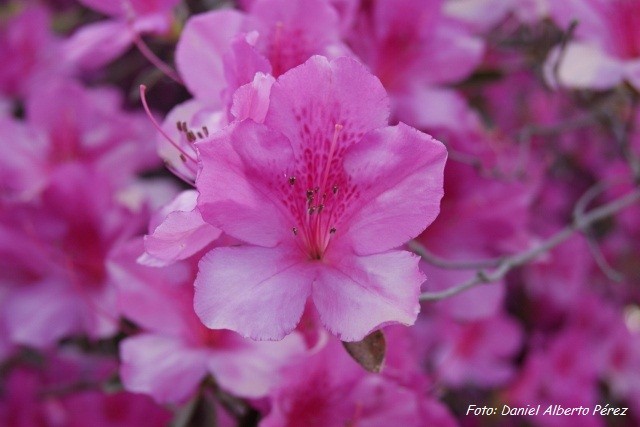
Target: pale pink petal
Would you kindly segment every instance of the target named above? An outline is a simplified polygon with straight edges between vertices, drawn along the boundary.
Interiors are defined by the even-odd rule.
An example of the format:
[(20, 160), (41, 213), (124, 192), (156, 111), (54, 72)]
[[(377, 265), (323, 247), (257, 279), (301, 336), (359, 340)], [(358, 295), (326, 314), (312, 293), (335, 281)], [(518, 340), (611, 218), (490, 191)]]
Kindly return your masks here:
[(269, 107), (269, 98), (271, 87), (275, 80), (271, 75), (261, 73), (257, 73), (252, 82), (244, 85), (238, 88), (233, 95), (233, 103), (230, 111), (236, 120), (242, 121), (249, 118), (258, 123), (263, 122)]
[(293, 162), (293, 153), (289, 142), (282, 135), (250, 120), (229, 127), (209, 140), (198, 144), (202, 165), (196, 184), (200, 192), (198, 204), (204, 220), (221, 229), (227, 234), (250, 243), (262, 246), (274, 246), (290, 235), (291, 225), (283, 211), (284, 207), (274, 192), (273, 178), (278, 175), (285, 176), (287, 170)]
[(223, 66), (227, 87), (224, 92), (224, 99), (225, 103), (229, 103), (231, 95), (240, 87), (252, 82), (256, 73), (266, 74), (270, 74), (272, 70), (269, 61), (262, 54), (258, 52), (255, 46), (255, 42), (259, 35), (255, 30), (249, 33), (241, 33), (234, 37), (230, 44), (229, 48), (223, 57)]
[(357, 254), (368, 254), (380, 252), (399, 246), (422, 232), (435, 218), (439, 212), (439, 206), (443, 193), (443, 171), (447, 153), (444, 145), (427, 135), (401, 123), (399, 125), (374, 131), (366, 135), (360, 143), (350, 148), (345, 155), (344, 167), (353, 184), (361, 188), (359, 197), (366, 202), (350, 217), (346, 231)]
[(311, 143), (308, 138), (317, 138), (318, 133), (324, 137), (333, 135), (336, 123), (344, 127), (344, 145), (355, 143), (366, 132), (388, 124), (389, 110), (389, 103), (387, 95), (379, 80), (368, 71), (363, 65), (351, 58), (340, 58), (330, 62), (324, 57), (314, 56), (302, 65), (281, 76), (272, 87), (270, 106), (265, 122), (268, 126), (281, 132), (287, 136), (295, 148), (300, 146), (300, 153)]
[(132, 42), (134, 37), (133, 33), (126, 22), (116, 21), (104, 21), (83, 26), (68, 39), (64, 46), (64, 51), (65, 59), (80, 66), (80, 67), (90, 69), (100, 68), (125, 52)]
[(84, 305), (80, 297), (69, 290), (66, 284), (52, 281), (30, 285), (24, 285), (9, 292), (5, 302), (4, 319), (11, 341), (17, 344), (28, 345), (37, 348), (45, 348), (53, 345), (61, 338), (81, 331), (83, 318), (82, 313)]
[(244, 19), (241, 13), (230, 10), (222, 10), (196, 15), (187, 22), (176, 48), (176, 65), (187, 87), (192, 94), (212, 106), (220, 106), (220, 94), (226, 85), (223, 70), (223, 55), (227, 50), (232, 37), (239, 32)]
[(434, 84), (441, 84), (457, 82), (467, 77), (480, 65), (484, 52), (484, 41), (469, 34), (459, 26), (452, 24), (442, 24), (429, 40), (432, 48), (425, 52), (417, 63), (416, 72), (411, 76), (418, 80)]
[(191, 294), (183, 292), (181, 286), (191, 278), (192, 274), (187, 266), (178, 263), (168, 267), (156, 268), (147, 267), (136, 263), (136, 259), (143, 251), (142, 239), (136, 239), (131, 242), (121, 245), (111, 252), (107, 265), (109, 274), (117, 291), (117, 305), (120, 315), (148, 330), (178, 336), (189, 336), (193, 329), (188, 317), (184, 315), (184, 306), (191, 307)]
[(552, 87), (563, 86), (580, 89), (606, 90), (622, 82), (624, 70), (622, 63), (618, 60), (609, 56), (597, 47), (593, 45), (577, 42), (573, 42), (566, 45), (564, 49), (556, 48), (551, 52), (544, 66), (544, 74), (547, 81)]
[(152, 234), (145, 236), (144, 243), (146, 252), (157, 261), (154, 265), (158, 266), (167, 264), (190, 257), (205, 247), (220, 236), (220, 230), (203, 221), (202, 217), (196, 207), (198, 194), (195, 190), (182, 191), (164, 210), (169, 212), (162, 223), (155, 228)]
[(207, 354), (206, 350), (189, 350), (180, 339), (166, 336), (151, 334), (141, 334), (124, 340), (120, 345), (120, 354), (121, 362), (120, 375), (126, 390), (133, 392), (151, 395), (155, 400), (161, 403), (177, 403), (185, 401), (194, 394), (200, 381), (205, 377), (207, 370), (206, 364)]
[(325, 327), (343, 341), (359, 341), (370, 332), (387, 324), (399, 323), (407, 325), (413, 324), (420, 309), (418, 302), (419, 289), (424, 277), (418, 268), (418, 257), (405, 251), (393, 251), (375, 255), (343, 257), (339, 260), (331, 260), (332, 264), (318, 270), (318, 278), (313, 284), (312, 297)]
[(277, 342), (253, 342), (245, 340), (241, 346), (231, 348), (227, 351), (223, 348), (213, 351), (209, 355), (208, 364), (210, 372), (214, 375), (217, 382), (223, 388), (238, 396), (254, 398), (261, 397), (267, 393), (280, 377), (279, 370), (284, 366), (288, 365), (293, 357), (302, 354), (305, 350), (305, 344), (300, 335), (294, 333), (287, 336), (282, 340)]
[(168, 32), (171, 27), (171, 16), (165, 13), (155, 13), (138, 17), (130, 23), (130, 29), (137, 34), (151, 33), (160, 34)]
[(424, 129), (441, 129), (454, 130), (461, 133), (474, 131), (480, 128), (480, 121), (478, 116), (470, 107), (467, 100), (460, 94), (452, 89), (433, 86), (418, 85), (404, 92), (396, 94), (393, 99), (395, 113), (398, 119), (417, 128)]
[(0, 117), (0, 200), (28, 200), (44, 187), (47, 177), (45, 159), (45, 153), (49, 142), (45, 136), (34, 127), (12, 119)]
[(314, 54), (328, 56), (333, 51), (346, 53), (347, 49), (339, 42), (339, 20), (336, 12), (327, 1), (319, 0), (308, 0), (304, 2), (292, 2), (288, 0), (258, 0), (251, 6), (250, 15), (255, 18), (255, 28), (261, 36), (257, 41), (257, 47), (268, 59), (272, 68), (272, 74), (276, 77), (301, 64)]
[(516, 2), (515, 0), (460, 0), (456, 1), (448, 1), (444, 3), (443, 8), (444, 14), (457, 20), (463, 22), (469, 27), (478, 32), (483, 32), (488, 31), (506, 17)]
[(199, 264), (199, 271), (195, 284), (195, 296), (194, 303), (195, 311), (206, 326), (213, 329), (229, 329), (256, 340), (279, 340), (292, 331), (299, 321), (304, 309), (305, 303), (310, 293), (314, 270), (304, 265), (304, 260), (291, 248), (230, 247), (214, 249), (202, 258)]

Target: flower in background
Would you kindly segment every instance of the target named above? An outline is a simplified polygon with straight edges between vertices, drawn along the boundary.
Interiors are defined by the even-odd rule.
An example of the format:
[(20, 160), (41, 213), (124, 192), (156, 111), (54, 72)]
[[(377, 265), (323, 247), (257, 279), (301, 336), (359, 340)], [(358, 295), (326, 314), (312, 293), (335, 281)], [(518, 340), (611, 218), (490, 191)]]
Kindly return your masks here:
[(640, 91), (640, 38), (637, 33), (640, 23), (640, 3), (634, 0), (572, 0), (560, 2), (550, 2), (550, 13), (552, 18), (562, 29), (568, 29), (572, 22), (577, 22), (571, 40), (564, 46), (555, 48), (551, 53), (545, 66), (545, 77), (550, 84), (582, 89), (606, 90), (615, 86), (625, 80)]

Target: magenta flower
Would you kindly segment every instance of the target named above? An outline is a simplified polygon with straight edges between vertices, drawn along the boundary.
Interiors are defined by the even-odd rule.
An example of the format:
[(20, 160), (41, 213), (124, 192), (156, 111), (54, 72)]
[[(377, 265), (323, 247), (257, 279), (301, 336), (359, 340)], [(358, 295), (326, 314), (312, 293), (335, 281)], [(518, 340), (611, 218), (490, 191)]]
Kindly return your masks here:
[(334, 57), (349, 54), (349, 50), (340, 40), (338, 15), (328, 2), (320, 0), (308, 0), (304, 2), (293, 2), (286, 0), (257, 0), (251, 4), (247, 13), (230, 10), (218, 10), (194, 16), (186, 24), (176, 50), (176, 65), (189, 91), (197, 98), (216, 107), (224, 90), (229, 95), (239, 87), (250, 82), (256, 72), (269, 73), (277, 77), (288, 70), (305, 62), (311, 55), (318, 54)]
[(279, 383), (270, 393), (272, 403), (271, 410), (261, 422), (261, 427), (290, 426), (326, 426), (330, 427), (347, 426), (387, 426), (395, 424), (405, 426), (452, 426), (456, 423), (444, 407), (416, 387), (401, 384), (383, 374), (373, 374), (365, 371), (349, 357), (336, 339), (329, 337), (327, 341), (318, 345), (310, 352), (295, 359), (287, 366), (280, 370)]
[(209, 140), (198, 143), (202, 165), (196, 184), (200, 194), (198, 205), (204, 220), (247, 245), (214, 249), (201, 260), (196, 281), (195, 310), (209, 328), (228, 328), (256, 340), (279, 340), (295, 328), (310, 297), (325, 327), (344, 341), (359, 340), (372, 330), (389, 323), (413, 324), (419, 310), (417, 297), (424, 278), (418, 267), (418, 258), (407, 252), (394, 249), (420, 233), (438, 215), (446, 151), (442, 144), (403, 124), (388, 128), (388, 100), (381, 83), (354, 59), (340, 58), (330, 62), (324, 57), (315, 56), (302, 65), (282, 75), (271, 88), (270, 105), (263, 124), (248, 120), (233, 124)]
[(252, 398), (263, 397), (277, 378), (277, 369), (288, 363), (289, 359), (305, 350), (304, 342), (299, 334), (292, 334), (280, 342), (257, 342), (246, 339), (231, 331), (207, 329), (199, 320), (193, 310), (193, 275), (183, 270), (190, 270), (188, 265), (178, 264), (163, 268), (151, 268), (135, 264), (135, 255), (142, 250), (142, 242), (137, 240), (122, 246), (110, 264), (110, 272), (118, 278), (118, 307), (122, 314), (140, 326), (142, 332), (120, 342), (121, 367), (119, 371), (126, 390), (148, 394), (161, 403), (182, 402), (196, 394), (200, 383), (207, 375), (212, 375), (219, 386), (235, 395)]
[(119, 0), (115, 1), (79, 0), (85, 6), (110, 17), (109, 19), (85, 25), (78, 29), (65, 43), (65, 58), (83, 68), (95, 69), (104, 66), (125, 52), (143, 34), (150, 33), (161, 34), (169, 31), (173, 17), (172, 10), (180, 0)]

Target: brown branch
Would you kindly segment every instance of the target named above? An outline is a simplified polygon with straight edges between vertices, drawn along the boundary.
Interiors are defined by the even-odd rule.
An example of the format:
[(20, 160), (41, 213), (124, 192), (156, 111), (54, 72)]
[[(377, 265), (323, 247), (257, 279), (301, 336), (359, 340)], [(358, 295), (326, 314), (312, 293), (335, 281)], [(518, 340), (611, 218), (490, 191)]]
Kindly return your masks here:
[(418, 241), (412, 240), (406, 244), (410, 250), (417, 254), (426, 262), (441, 269), (462, 270), (475, 270), (485, 268), (494, 268), (499, 266), (506, 257), (491, 258), (475, 260), (448, 260), (440, 257), (434, 254)]
[(453, 296), (478, 285), (492, 283), (500, 280), (505, 277), (508, 272), (533, 260), (565, 241), (576, 232), (583, 230), (598, 221), (608, 217), (633, 204), (640, 201), (640, 190), (635, 190), (620, 198), (592, 210), (574, 219), (572, 223), (552, 236), (541, 244), (529, 250), (507, 257), (492, 271), (478, 270), (475, 276), (468, 281), (439, 292), (425, 292), (419, 296), (420, 301), (438, 301)]

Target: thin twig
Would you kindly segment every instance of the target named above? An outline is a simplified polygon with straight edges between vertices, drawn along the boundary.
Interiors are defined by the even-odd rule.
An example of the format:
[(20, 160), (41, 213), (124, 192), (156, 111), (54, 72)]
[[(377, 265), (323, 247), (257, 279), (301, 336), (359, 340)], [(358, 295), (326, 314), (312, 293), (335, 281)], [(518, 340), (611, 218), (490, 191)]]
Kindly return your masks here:
[(184, 85), (183, 81), (178, 74), (174, 69), (159, 58), (146, 44), (142, 39), (139, 34), (135, 33), (133, 40), (135, 45), (143, 56), (165, 75), (173, 80), (179, 84)]
[(418, 241), (413, 240), (407, 243), (407, 245), (410, 249), (428, 263), (432, 265), (443, 269), (462, 270), (475, 270), (483, 268), (494, 268), (500, 265), (503, 261), (505, 257), (481, 259), (477, 260), (448, 260), (440, 257), (434, 254)]
[[(590, 251), (596, 263), (600, 269), (607, 277), (613, 281), (618, 282), (622, 281), (623, 275), (617, 271), (609, 264), (597, 243), (594, 237), (592, 227), (588, 226), (581, 230), (586, 239)], [(572, 217), (576, 220), (584, 216), (588, 206), (601, 194), (608, 188), (616, 183), (611, 181), (600, 181), (586, 191), (575, 204)]]
[(452, 296), (479, 285), (498, 281), (505, 277), (508, 272), (533, 260), (566, 240), (576, 232), (582, 230), (596, 222), (612, 215), (640, 200), (640, 190), (635, 190), (620, 198), (592, 210), (584, 215), (574, 219), (572, 223), (552, 236), (540, 245), (531, 249), (505, 258), (496, 269), (490, 272), (483, 270), (478, 270), (475, 276), (466, 282), (439, 292), (425, 292), (420, 295), (420, 301), (438, 301)]

